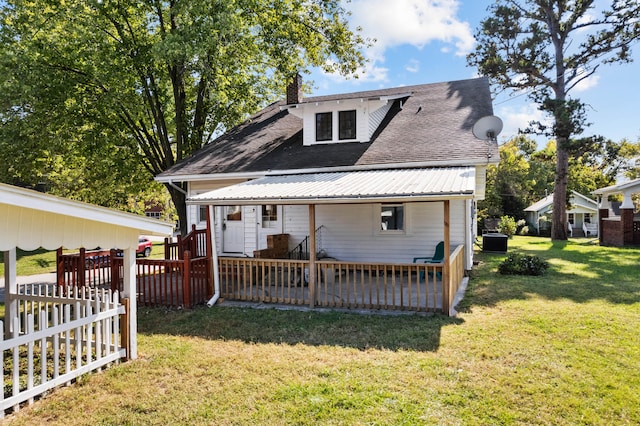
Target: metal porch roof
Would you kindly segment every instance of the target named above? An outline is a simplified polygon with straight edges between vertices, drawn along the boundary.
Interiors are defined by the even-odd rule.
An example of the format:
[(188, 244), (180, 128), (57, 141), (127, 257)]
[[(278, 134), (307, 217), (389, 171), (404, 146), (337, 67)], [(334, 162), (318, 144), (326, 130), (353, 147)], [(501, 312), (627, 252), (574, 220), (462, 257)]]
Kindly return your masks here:
[(431, 201), (455, 198), (472, 198), (476, 188), (475, 167), (452, 167), (446, 168), (401, 169), (282, 175), (273, 175), (218, 189), (191, 197), (186, 201), (190, 204), (229, 205), (274, 204), (299, 204), (389, 202), (422, 201)]

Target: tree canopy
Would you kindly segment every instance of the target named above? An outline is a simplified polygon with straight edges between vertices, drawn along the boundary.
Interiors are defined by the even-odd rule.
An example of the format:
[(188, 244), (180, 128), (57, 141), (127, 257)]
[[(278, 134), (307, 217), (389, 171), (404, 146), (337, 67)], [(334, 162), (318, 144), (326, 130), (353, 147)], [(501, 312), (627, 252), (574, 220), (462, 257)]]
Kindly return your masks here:
[(549, 135), (555, 139), (557, 152), (555, 172), (552, 239), (567, 240), (566, 207), (569, 159), (577, 147), (571, 146), (572, 138), (582, 133), (588, 125), (584, 105), (579, 99), (570, 97), (569, 93), (579, 84), (593, 75), (602, 64), (626, 62), (631, 61), (630, 48), (640, 37), (640, 3), (636, 0), (612, 0), (608, 9), (597, 11), (595, 0), (498, 0), (488, 8), (489, 16), (483, 20), (476, 34), (477, 44), (475, 51), (468, 56), (468, 63), (478, 67), (481, 74), (491, 77), (497, 85), (505, 89), (524, 91), (541, 109), (552, 117), (553, 123), (549, 129), (541, 123), (531, 123), (529, 131)]
[[(2, 178), (18, 180), (29, 174), (27, 164), (47, 175), (68, 169), (52, 166), (56, 159), (91, 162), (77, 173), (98, 182), (117, 176), (144, 176), (149, 180), (214, 139), (216, 135), (245, 119), (248, 115), (280, 95), (295, 74), (312, 66), (321, 66), (326, 72), (353, 73), (364, 61), (360, 51), (366, 42), (347, 26), (347, 15), (338, 0), (145, 0), (129, 1), (107, 0), (9, 0), (0, 9), (0, 86), (4, 95), (0, 104), (0, 143), (28, 161), (14, 168), (24, 170)], [(186, 226), (185, 187), (169, 184), (168, 189), (176, 206), (182, 226)]]

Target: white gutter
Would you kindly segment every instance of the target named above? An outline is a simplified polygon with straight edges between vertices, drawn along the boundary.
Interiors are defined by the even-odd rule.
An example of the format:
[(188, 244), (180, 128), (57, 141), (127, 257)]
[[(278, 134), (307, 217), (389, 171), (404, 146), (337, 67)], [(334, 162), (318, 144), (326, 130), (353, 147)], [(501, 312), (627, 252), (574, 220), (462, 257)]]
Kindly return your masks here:
[(173, 188), (180, 192), (184, 195), (187, 196), (189, 195), (187, 191), (173, 183), (173, 181), (174, 180), (170, 179), (166, 181), (161, 181), (164, 183), (166, 183)]
[(216, 303), (220, 296), (220, 288), (219, 273), (218, 260), (216, 240), (215, 236), (216, 234), (214, 218), (214, 209), (210, 207), (209, 211), (210, 225), (210, 232), (212, 243), (212, 270), (214, 285), (214, 293), (210, 300), (206, 303), (208, 307), (212, 307)]

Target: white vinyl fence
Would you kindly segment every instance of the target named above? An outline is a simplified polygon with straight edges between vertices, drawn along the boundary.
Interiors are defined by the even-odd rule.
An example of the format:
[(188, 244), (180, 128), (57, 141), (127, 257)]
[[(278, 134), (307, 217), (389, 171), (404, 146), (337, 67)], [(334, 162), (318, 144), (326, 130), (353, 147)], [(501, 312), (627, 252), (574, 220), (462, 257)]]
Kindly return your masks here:
[[(3, 392), (0, 396), (0, 418), (4, 417), (6, 409), (18, 410), (22, 402), (32, 403), (34, 398), (60, 385), (69, 384), (79, 376), (101, 368), (126, 356), (126, 349), (121, 346), (120, 329), (120, 315), (125, 314), (125, 306), (120, 304), (118, 292), (77, 287), (64, 289), (48, 285), (34, 284), (20, 287), (18, 296), (12, 296), (19, 301), (18, 317), (12, 318), (10, 338), (4, 340), (0, 332), (0, 356), (4, 370), (0, 383)], [(0, 327), (4, 330), (4, 324), (0, 323)]]

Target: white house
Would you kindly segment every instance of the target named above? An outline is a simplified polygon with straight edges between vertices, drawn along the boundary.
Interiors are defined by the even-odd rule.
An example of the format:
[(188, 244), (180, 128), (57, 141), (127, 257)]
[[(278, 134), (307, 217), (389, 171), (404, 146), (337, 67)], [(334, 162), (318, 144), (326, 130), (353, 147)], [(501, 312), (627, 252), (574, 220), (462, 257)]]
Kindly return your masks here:
[(332, 258), (349, 261), (410, 262), (416, 256), (430, 255), (439, 241), (445, 240), (445, 201), (449, 203), (450, 244), (465, 246), (465, 269), (471, 269), (476, 216), (475, 203), (485, 197), (486, 166), (498, 162), (497, 143), (474, 138), (471, 127), (481, 118), (493, 113), (488, 79), (483, 78), (309, 98), (302, 98), (300, 77), (288, 89), (287, 98), (269, 105), (246, 121), (157, 177), (158, 181), (166, 183), (184, 182), (188, 184), (189, 222), (203, 228), (206, 223), (206, 206), (215, 206), (214, 224), (217, 249), (219, 255), (252, 257), (255, 250), (266, 248), (268, 235), (288, 233), (290, 250), (310, 235), (309, 206), (313, 206), (318, 248)]
[[(567, 214), (569, 230), (569, 235), (573, 237), (594, 237), (598, 235), (598, 205), (596, 201), (575, 191), (571, 191), (569, 206), (567, 209)], [(524, 210), (527, 223), (535, 229), (538, 234), (550, 231), (551, 223), (551, 215), (553, 204), (553, 194), (551, 194), (528, 207)]]

